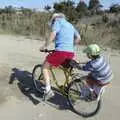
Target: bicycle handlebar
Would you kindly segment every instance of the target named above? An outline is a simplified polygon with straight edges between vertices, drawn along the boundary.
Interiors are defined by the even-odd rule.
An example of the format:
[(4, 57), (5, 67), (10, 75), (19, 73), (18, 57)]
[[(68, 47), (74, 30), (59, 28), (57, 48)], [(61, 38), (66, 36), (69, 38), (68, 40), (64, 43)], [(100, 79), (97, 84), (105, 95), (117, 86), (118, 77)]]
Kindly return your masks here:
[(54, 52), (56, 50), (52, 50), (44, 49), (39, 51), (41, 52), (50, 53), (50, 52)]
[[(79, 63), (74, 60), (71, 60), (69, 63), (73, 68), (82, 69), (81, 66), (82, 65), (86, 63)], [(42, 49), (41, 48), (40, 52), (48, 53), (56, 51), (54, 50)]]

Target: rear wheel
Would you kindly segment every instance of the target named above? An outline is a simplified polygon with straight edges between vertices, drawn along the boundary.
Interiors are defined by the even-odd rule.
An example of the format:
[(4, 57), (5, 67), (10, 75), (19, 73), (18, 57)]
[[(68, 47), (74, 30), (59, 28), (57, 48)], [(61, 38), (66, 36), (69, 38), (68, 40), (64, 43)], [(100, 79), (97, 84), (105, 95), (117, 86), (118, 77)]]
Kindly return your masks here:
[(44, 86), (41, 81), (43, 80), (43, 76), (41, 66), (40, 64), (39, 64), (35, 66), (32, 72), (32, 79), (35, 87), (38, 92), (43, 93), (43, 88)]
[(71, 82), (68, 87), (68, 97), (69, 103), (73, 111), (78, 114), (84, 117), (89, 117), (94, 115), (97, 114), (101, 106), (101, 97), (98, 101), (97, 99), (95, 100), (88, 100), (83, 97), (81, 93), (82, 93), (83, 87), (85, 87), (84, 84), (84, 80), (82, 80), (86, 78), (84, 76), (83, 78), (77, 79)]

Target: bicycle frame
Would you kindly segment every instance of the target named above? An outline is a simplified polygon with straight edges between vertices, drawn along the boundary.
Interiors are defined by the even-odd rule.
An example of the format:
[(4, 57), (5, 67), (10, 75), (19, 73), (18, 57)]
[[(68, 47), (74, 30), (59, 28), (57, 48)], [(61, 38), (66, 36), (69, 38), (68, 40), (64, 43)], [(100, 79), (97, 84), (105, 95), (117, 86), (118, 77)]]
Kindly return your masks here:
[[(64, 84), (62, 86), (58, 84), (55, 74), (52, 67), (50, 69), (51, 75), (52, 73), (53, 80), (58, 89), (62, 94), (66, 96), (67, 95), (66, 88), (66, 86), (67, 88), (70, 80), (70, 76), (72, 76), (72, 70), (73, 70), (72, 66), (67, 67), (61, 66), (60, 65), (59, 69), (60, 69), (64, 72), (65, 78)], [(56, 50), (50, 50), (47, 49), (43, 50), (39, 50), (42, 52), (48, 53), (48, 54), (53, 52)], [(57, 69), (58, 69), (58, 68), (57, 68)]]
[[(62, 95), (66, 98), (68, 99), (69, 104), (71, 107), (73, 112), (77, 113), (78, 115), (82, 115), (83, 117), (87, 117), (95, 115), (99, 110), (101, 106), (101, 97), (103, 93), (104, 89), (101, 89), (100, 95), (99, 95), (97, 99), (96, 98), (94, 99), (93, 97), (93, 100), (88, 97), (88, 99), (85, 99), (81, 97), (81, 94), (82, 88), (85, 84), (86, 76), (79, 75), (79, 72), (78, 74), (74, 73), (76, 70), (75, 71), (73, 70), (77, 68), (76, 65), (74, 66), (73, 62), (70, 61), (70, 64), (66, 64), (55, 69), (52, 67), (49, 68), (52, 78), (52, 80), (51, 78), (53, 84), (54, 90)], [(41, 65), (39, 65), (39, 64), (35, 66), (32, 72), (32, 79), (34, 83), (35, 87), (37, 91), (43, 94), (43, 89), (41, 87), (40, 81), (42, 82), (43, 78), (44, 80), (43, 75)], [(91, 99), (92, 101), (96, 100), (97, 102), (93, 102), (95, 103), (95, 108), (94, 106), (92, 110), (90, 105), (90, 111), (89, 112), (89, 108), (87, 112), (86, 113), (86, 109), (83, 109), (82, 111), (81, 103), (78, 101), (86, 102), (84, 103), (88, 102), (90, 103)], [(59, 71), (57, 75), (56, 73), (56, 70), (61, 70), (63, 73), (64, 77), (62, 76), (58, 79), (58, 75), (61, 73)], [(58, 80), (60, 80), (62, 79), (60, 78), (64, 78), (66, 80), (59, 82)], [(88, 108), (89, 106), (88, 104), (85, 104), (83, 105), (88, 106), (84, 108)], [(75, 106), (79, 106), (80, 108), (80, 112), (79, 109)], [(62, 85), (61, 83), (62, 82)]]
[[(53, 78), (53, 82), (54, 82), (58, 89), (62, 94), (66, 96), (67, 94), (65, 90), (67, 90), (65, 88), (67, 87), (70, 81), (70, 77), (72, 76), (72, 71), (73, 71), (72, 67), (68, 68), (62, 67), (63, 66), (59, 67), (59, 69), (60, 69), (64, 72), (65, 78), (64, 84), (62, 85), (63, 86), (59, 85), (54, 72), (52, 67), (51, 69), (50, 67), (50, 71), (51, 73)], [(58, 69), (58, 68), (57, 68), (57, 69)]]

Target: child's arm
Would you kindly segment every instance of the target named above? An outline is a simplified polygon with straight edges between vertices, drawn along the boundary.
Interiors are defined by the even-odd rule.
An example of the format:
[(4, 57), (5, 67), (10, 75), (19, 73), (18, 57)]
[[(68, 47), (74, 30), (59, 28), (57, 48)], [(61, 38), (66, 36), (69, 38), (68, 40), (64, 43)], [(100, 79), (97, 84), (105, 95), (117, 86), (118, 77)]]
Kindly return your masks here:
[(73, 61), (70, 61), (70, 65), (74, 68), (76, 68), (80, 70), (87, 71), (93, 71), (94, 69), (91, 64), (91, 62), (87, 62), (86, 64), (84, 63), (85, 64), (81, 63), (83, 64), (79, 63), (78, 64), (75, 60), (71, 60)]
[(70, 65), (74, 68), (76, 68), (80, 70), (83, 70), (83, 65), (84, 67), (86, 63), (79, 63), (75, 60), (71, 60), (70, 63)]
[(88, 62), (80, 68), (83, 70), (86, 71), (94, 71), (94, 69), (91, 64), (91, 62)]
[(77, 62), (75, 60), (71, 60), (69, 64), (74, 68), (81, 69), (81, 65)]

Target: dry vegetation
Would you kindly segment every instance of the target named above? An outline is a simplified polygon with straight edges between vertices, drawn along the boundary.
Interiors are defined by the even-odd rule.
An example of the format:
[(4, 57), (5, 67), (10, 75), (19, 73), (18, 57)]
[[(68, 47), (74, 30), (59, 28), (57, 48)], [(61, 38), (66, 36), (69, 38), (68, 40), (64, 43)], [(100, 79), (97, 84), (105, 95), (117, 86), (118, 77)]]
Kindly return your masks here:
[[(119, 15), (113, 14), (106, 14), (106, 18), (104, 18), (104, 15), (100, 16), (96, 17), (98, 16), (93, 16), (92, 19), (92, 21), (90, 17), (88, 17), (82, 18), (87, 20), (85, 22), (85, 24), (82, 19), (79, 22), (78, 24), (77, 22), (77, 27), (81, 33), (84, 45), (85, 44), (96, 43), (100, 45), (110, 47), (116, 49), (120, 49), (120, 33), (119, 35), (120, 27), (120, 15), (118, 14)], [(103, 20), (106, 19), (108, 20)]]
[[(78, 19), (76, 23), (73, 24), (77, 27), (77, 28), (81, 34), (82, 40), (83, 42), (81, 43), (85, 44), (96, 43), (103, 46), (107, 46), (117, 49), (115, 48), (120, 49), (120, 33), (119, 35), (120, 27), (120, 14), (113, 13), (101, 13), (103, 14), (83, 17)], [(51, 12), (46, 11), (42, 12), (35, 11), (29, 10), (25, 10), (27, 11), (11, 12), (4, 12), (0, 13), (0, 29), (1, 33), (9, 33), (14, 34), (25, 35), (31, 37), (35, 39), (39, 39), (41, 40), (48, 39), (48, 35), (50, 31), (48, 26), (48, 22), (51, 16)]]
[(51, 16), (47, 13), (41, 12), (43, 13), (39, 12), (36, 12), (29, 14), (30, 13), (26, 14), (19, 13), (9, 14), (6, 13), (0, 14), (0, 27), (1, 31), (7, 33), (11, 33), (30, 36), (35, 36), (39, 38), (41, 36), (46, 36), (46, 35), (48, 32), (49, 31), (48, 26), (47, 24), (50, 17)]

